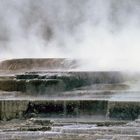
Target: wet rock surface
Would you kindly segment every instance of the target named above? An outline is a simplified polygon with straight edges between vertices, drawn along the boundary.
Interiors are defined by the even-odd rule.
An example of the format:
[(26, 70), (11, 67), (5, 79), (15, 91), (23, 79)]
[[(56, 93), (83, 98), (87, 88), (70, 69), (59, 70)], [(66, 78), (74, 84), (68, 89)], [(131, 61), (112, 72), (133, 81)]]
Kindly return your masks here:
[[(54, 121), (50, 121), (49, 119), (43, 118), (31, 118), (31, 119), (24, 121), (26, 120), (13, 120), (9, 122), (1, 122), (1, 123), (0, 127), (2, 131), (0, 133), (0, 138), (7, 139), (13, 139), (11, 140), (18, 139), (22, 139), (20, 140), (27, 139), (44, 140), (48, 139), (48, 140), (52, 139), (57, 140), (64, 140), (62, 139), (71, 140), (81, 140), (79, 139), (86, 140), (84, 139), (91, 140), (103, 139), (112, 140), (121, 140), (119, 139), (126, 140), (138, 140), (140, 137), (139, 133), (140, 131), (139, 129), (140, 125), (139, 120), (137, 120), (133, 122), (121, 121), (105, 120), (101, 120), (93, 118), (87, 119), (78, 118), (68, 119), (52, 118), (50, 119)], [(1, 125), (6, 124), (3, 126)]]
[[(140, 91), (138, 87), (139, 83), (139, 75), (131, 75), (118, 72), (103, 72), (81, 71), (75, 71), (70, 69), (75, 67), (75, 61), (66, 61), (70, 63), (64, 63), (65, 59), (21, 59), (17, 60), (8, 60), (1, 63), (0, 66), (1, 71), (0, 76), (0, 139), (5, 140), (16, 140), (14, 139), (22, 140), (26, 139), (37, 140), (100, 140), (140, 140), (140, 123), (139, 119), (140, 111)], [(6, 69), (6, 72), (2, 71)], [(61, 67), (62, 69), (58, 71)]]
[(13, 76), (13, 80), (11, 76), (9, 79), (0, 79), (0, 90), (9, 91), (26, 91), (31, 90), (31, 92), (35, 92), (39, 93), (40, 92), (44, 93), (46, 91), (50, 92), (51, 90), (54, 91), (65, 91), (72, 90), (76, 88), (92, 85), (99, 84), (118, 84), (124, 82), (125, 80), (122, 74), (118, 72), (77, 72), (64, 72), (66, 71), (60, 72), (52, 72), (48, 71), (50, 72), (30, 72)]

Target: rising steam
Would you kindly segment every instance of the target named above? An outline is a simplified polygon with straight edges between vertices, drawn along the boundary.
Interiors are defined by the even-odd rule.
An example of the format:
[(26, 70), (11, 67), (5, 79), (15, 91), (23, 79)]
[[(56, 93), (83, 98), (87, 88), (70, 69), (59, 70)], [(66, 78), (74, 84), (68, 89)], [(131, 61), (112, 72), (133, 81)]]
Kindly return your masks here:
[(86, 68), (94, 70), (140, 70), (140, 1), (138, 0), (58, 0), (60, 1), (54, 0), (0, 0), (0, 59), (31, 57), (55, 57), (78, 58), (87, 59), (83, 63), (82, 69)]

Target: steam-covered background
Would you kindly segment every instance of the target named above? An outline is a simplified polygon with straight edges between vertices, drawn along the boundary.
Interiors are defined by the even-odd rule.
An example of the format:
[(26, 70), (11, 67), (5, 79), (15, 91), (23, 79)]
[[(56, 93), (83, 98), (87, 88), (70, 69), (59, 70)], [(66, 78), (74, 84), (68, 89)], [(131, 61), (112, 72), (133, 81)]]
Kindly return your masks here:
[(28, 57), (56, 57), (79, 58), (84, 58), (87, 60), (82, 63), (85, 68), (96, 70), (140, 70), (140, 0), (0, 0), (0, 59), (19, 58)]

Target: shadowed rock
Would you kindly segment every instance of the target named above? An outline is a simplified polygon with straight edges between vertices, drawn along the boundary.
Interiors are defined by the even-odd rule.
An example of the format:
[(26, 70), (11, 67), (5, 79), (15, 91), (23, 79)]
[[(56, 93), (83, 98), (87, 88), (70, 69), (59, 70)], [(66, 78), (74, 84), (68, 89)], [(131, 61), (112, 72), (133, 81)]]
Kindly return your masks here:
[(30, 114), (34, 114), (33, 113), (37, 115), (44, 115), (48, 117), (50, 116), (55, 117), (53, 116), (62, 117), (71, 117), (78, 116), (76, 117), (91, 115), (106, 115), (107, 107), (107, 101), (89, 100), (62, 100), (54, 101), (56, 100), (45, 101), (42, 100), (38, 101), (30, 101), (27, 111), (25, 113), (26, 116), (30, 116)]
[(123, 120), (133, 120), (138, 118), (140, 114), (140, 102), (130, 102), (132, 101), (128, 102), (130, 101), (124, 102), (118, 101), (116, 102), (109, 102), (108, 107), (109, 117), (112, 118)]

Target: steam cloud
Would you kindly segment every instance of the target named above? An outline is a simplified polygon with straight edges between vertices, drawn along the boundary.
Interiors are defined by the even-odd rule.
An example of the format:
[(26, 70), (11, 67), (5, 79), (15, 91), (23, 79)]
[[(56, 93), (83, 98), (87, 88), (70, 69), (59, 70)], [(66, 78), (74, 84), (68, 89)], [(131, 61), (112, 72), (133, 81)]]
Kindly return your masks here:
[(140, 0), (58, 0), (60, 1), (54, 0), (0, 0), (0, 59), (14, 58), (33, 57), (55, 57), (78, 58), (87, 59), (83, 63), (83, 69), (85, 68), (95, 70), (140, 70), (140, 4)]

